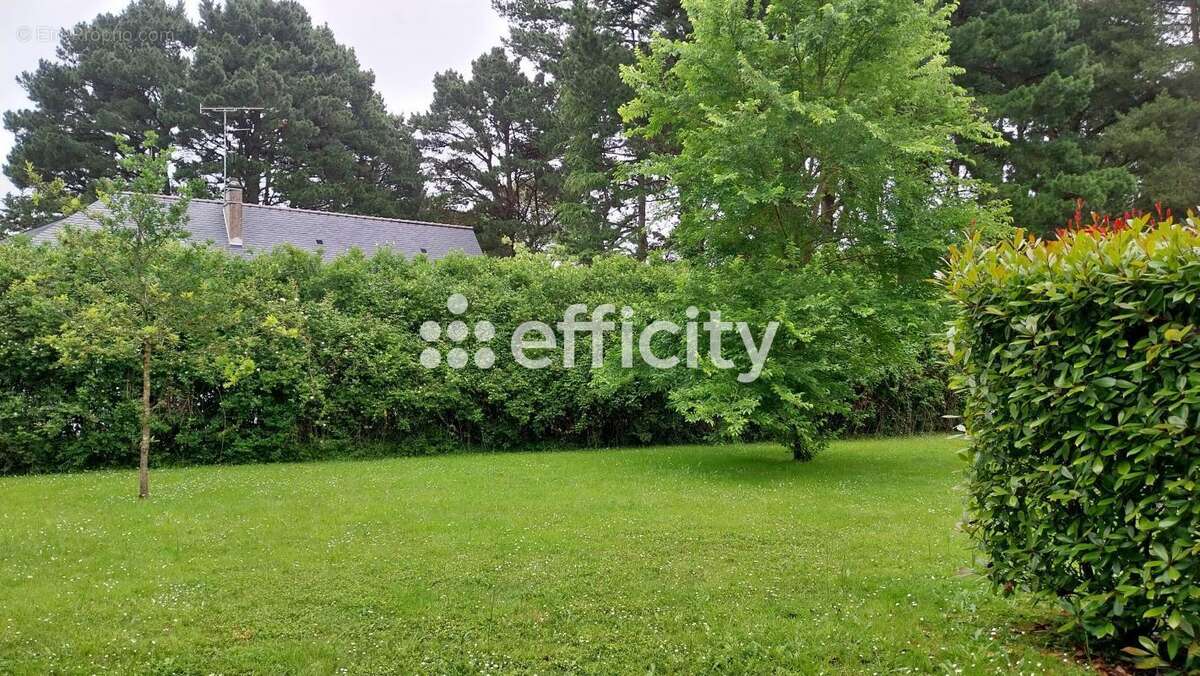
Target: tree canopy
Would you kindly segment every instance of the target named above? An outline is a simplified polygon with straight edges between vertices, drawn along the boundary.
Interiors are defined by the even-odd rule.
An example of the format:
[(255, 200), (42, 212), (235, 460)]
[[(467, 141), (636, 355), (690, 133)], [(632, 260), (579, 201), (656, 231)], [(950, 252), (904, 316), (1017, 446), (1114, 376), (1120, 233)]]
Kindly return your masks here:
[(721, 260), (740, 255), (809, 261), (820, 249), (860, 252), (892, 266), (929, 265), (940, 254), (947, 233), (999, 218), (976, 202), (979, 187), (950, 170), (958, 155), (954, 138), (992, 144), (996, 135), (974, 109), (971, 98), (953, 80), (956, 71), (946, 63), (949, 10), (933, 2), (845, 0), (822, 6), (800, 0), (748, 3), (729, 0), (691, 0), (685, 3), (694, 30), (687, 40), (658, 38), (649, 52), (623, 74), (637, 95), (622, 111), (640, 137), (669, 140), (680, 152), (656, 154), (640, 167), (648, 175), (666, 177), (679, 192), (680, 222), (675, 234), (679, 248), (692, 254)]
[[(1162, 203), (1178, 212), (1200, 205), (1200, 145), (1184, 142), (1200, 131), (1200, 6), (1193, 0), (962, 0), (958, 3), (770, 0), (492, 0), (509, 25), (509, 39), (479, 57), (469, 73), (439, 72), (432, 81), (432, 106), (410, 120), (388, 111), (371, 74), (326, 26), (317, 26), (296, 0), (202, 0), (196, 22), (178, 1), (136, 0), (63, 32), (56, 57), (18, 78), (32, 105), (3, 115), (16, 140), (3, 171), (21, 190), (27, 188), (25, 165), (89, 198), (102, 178), (126, 178), (114, 138), (156, 131), (161, 147), (179, 147), (164, 193), (195, 177), (218, 187), (224, 133), (217, 116), (200, 114), (200, 105), (249, 105), (266, 110), (231, 117), (230, 172), (244, 184), (246, 201), (395, 217), (418, 217), (474, 224), (491, 254), (552, 247), (587, 260), (606, 252), (626, 252), (642, 260), (657, 247), (675, 256), (794, 249), (803, 260), (826, 244), (879, 246), (901, 261), (928, 260), (941, 236), (971, 223), (998, 223), (1006, 202), (1014, 224), (1045, 234), (1063, 223), (1083, 201), (1089, 211), (1116, 212)], [(35, 208), (26, 190), (4, 198), (5, 230), (19, 230), (59, 215), (48, 201)]]
[(438, 191), (437, 202), (441, 207), (470, 214), (485, 250), (497, 253), (511, 253), (518, 243), (535, 250), (545, 247), (556, 234), (560, 223), (555, 210), (560, 182), (553, 160), (553, 132), (550, 121), (554, 93), (541, 75), (531, 79), (522, 71), (518, 60), (510, 58), (502, 48), (493, 49), (473, 61), (469, 80), (453, 70), (440, 73), (434, 79), (434, 100), (428, 112), (414, 117), (430, 175)]
[[(177, 146), (181, 151), (172, 160), (174, 171), (160, 190), (169, 194), (183, 182), (199, 176), (214, 191), (220, 183), (223, 132), (220, 117), (201, 114), (200, 105), (258, 106), (266, 111), (233, 117), (231, 125), (242, 130), (230, 134), (230, 174), (243, 182), (247, 202), (334, 210), (382, 216), (414, 216), (424, 195), (418, 153), (410, 130), (399, 117), (388, 113), (374, 86), (374, 76), (361, 68), (351, 49), (337, 43), (328, 27), (316, 27), (299, 3), (270, 0), (231, 0), (219, 5), (209, 0), (201, 3), (199, 25), (192, 24), (181, 3), (169, 4), (163, 0), (136, 0), (118, 14), (104, 14), (64, 32), (55, 61), (42, 61), (37, 69), (18, 78), (34, 107), (5, 113), (4, 124), (17, 137), (4, 171), (17, 187), (26, 187), (25, 163), (47, 178), (62, 178), (69, 190), (92, 197), (101, 178), (124, 177), (115, 137), (140, 137), (145, 130), (156, 131), (159, 147)], [(7, 211), (10, 219), (38, 217), (18, 198)], [(123, 36), (119, 39), (95, 40), (97, 34)]]
[(1136, 207), (1149, 208), (1156, 200), (1181, 211), (1200, 205), (1200, 181), (1188, 167), (1196, 165), (1195, 144), (1180, 143), (1200, 129), (1196, 59), (1200, 43), (1194, 29), (1200, 19), (1195, 3), (1154, 0), (1017, 0), (963, 0), (953, 15), (951, 59), (964, 70), (958, 80), (987, 108), (990, 121), (1008, 143), (1002, 147), (970, 147), (969, 173), (996, 186), (1011, 203), (1015, 222), (1036, 232), (1048, 232), (1061, 225), (1082, 200), (1090, 210), (1116, 213)]
[[(655, 243), (653, 195), (665, 186), (628, 170), (664, 146), (630, 135), (618, 110), (634, 93), (621, 78), (620, 67), (632, 64), (656, 34), (683, 38), (689, 30), (687, 16), (678, 0), (497, 0), (494, 6), (512, 21), (510, 47), (552, 77), (558, 96), (554, 119), (565, 178), (559, 211), (563, 222), (562, 242), (568, 250), (588, 256), (607, 251), (626, 250), (643, 259)], [(670, 219), (670, 212), (658, 216)]]

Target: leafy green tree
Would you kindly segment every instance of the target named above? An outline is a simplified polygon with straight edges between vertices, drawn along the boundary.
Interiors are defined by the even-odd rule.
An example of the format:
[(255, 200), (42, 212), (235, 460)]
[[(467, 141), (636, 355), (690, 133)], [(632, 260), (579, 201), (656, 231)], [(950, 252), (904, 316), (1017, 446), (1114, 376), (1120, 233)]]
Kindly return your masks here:
[(517, 243), (534, 250), (546, 247), (560, 227), (556, 208), (561, 182), (553, 158), (554, 145), (550, 123), (553, 92), (541, 74), (531, 79), (521, 69), (519, 60), (508, 56), (502, 48), (494, 48), (472, 62), (470, 80), (451, 70), (434, 76), (434, 99), (428, 112), (413, 117), (430, 175), (439, 192), (437, 199), (440, 208), (468, 213), (486, 252), (511, 255)]
[(629, 136), (618, 110), (634, 93), (621, 79), (620, 67), (634, 63), (637, 53), (648, 48), (652, 37), (658, 33), (683, 38), (688, 28), (686, 15), (678, 0), (506, 0), (494, 4), (512, 22), (511, 44), (517, 53), (533, 61), (541, 72), (549, 73), (559, 94), (554, 122), (560, 139), (565, 173), (563, 197), (559, 207), (563, 222), (562, 240), (569, 249), (589, 256), (604, 251), (629, 250), (643, 260), (651, 246), (654, 212), (654, 194), (663, 190), (662, 182), (630, 172), (629, 168), (662, 148), (662, 144)]
[(659, 153), (641, 166), (645, 174), (667, 177), (679, 194), (682, 215), (675, 235), (685, 253), (717, 260), (749, 255), (805, 263), (822, 249), (837, 250), (837, 258), (866, 258), (895, 271), (923, 277), (931, 272), (949, 234), (972, 226), (990, 226), (1001, 217), (995, 210), (978, 206), (976, 186), (948, 170), (958, 156), (952, 137), (992, 144), (997, 136), (975, 111), (971, 98), (951, 80), (956, 71), (946, 64), (948, 10), (934, 3), (914, 3), (907, 0), (842, 0), (822, 7), (800, 0), (748, 3), (732, 0), (692, 0), (685, 3), (694, 30), (688, 40), (657, 39), (652, 51), (623, 73), (637, 96), (621, 110), (638, 135), (652, 139), (669, 138), (679, 154)]
[(686, 0), (692, 30), (687, 39), (660, 38), (624, 75), (637, 96), (621, 110), (627, 123), (637, 135), (679, 149), (655, 154), (637, 168), (646, 175), (668, 179), (679, 200), (680, 221), (673, 236), (680, 252), (697, 261), (713, 303), (780, 326), (780, 340), (761, 379), (741, 384), (719, 376), (694, 379), (671, 393), (689, 420), (736, 433), (749, 428), (790, 446), (797, 461), (810, 458), (828, 435), (827, 420), (847, 413), (854, 383), (878, 379), (885, 364), (898, 362), (934, 312), (927, 280), (950, 240), (969, 228), (1001, 231), (1007, 219), (1002, 205), (983, 203), (983, 186), (953, 170), (962, 159), (954, 139), (994, 145), (999, 139), (964, 90), (952, 81), (957, 70), (947, 65), (949, 9), (938, 4), (893, 0), (845, 0), (822, 6), (800, 0), (745, 3), (740, 0)]
[[(137, 152), (119, 137), (114, 142), (123, 155), (122, 170), (134, 178), (123, 181), (103, 180), (98, 190), (98, 202), (83, 213), (100, 227), (96, 233), (69, 232), (62, 243), (94, 282), (79, 290), (76, 298), (62, 299), (65, 319), (59, 332), (47, 339), (65, 365), (95, 357), (140, 359), (141, 373), (139, 467), (139, 498), (149, 497), (149, 464), (154, 408), (152, 404), (152, 368), (156, 353), (177, 344), (181, 325), (206, 323), (220, 313), (199, 313), (198, 294), (203, 278), (185, 256), (171, 255), (186, 236), (187, 211), (192, 188), (184, 185), (177, 198), (165, 200), (154, 193), (166, 180), (170, 152)], [(56, 197), (62, 189), (61, 182), (38, 185), (39, 196)], [(142, 146), (145, 151), (161, 148), (155, 132), (147, 132)]]

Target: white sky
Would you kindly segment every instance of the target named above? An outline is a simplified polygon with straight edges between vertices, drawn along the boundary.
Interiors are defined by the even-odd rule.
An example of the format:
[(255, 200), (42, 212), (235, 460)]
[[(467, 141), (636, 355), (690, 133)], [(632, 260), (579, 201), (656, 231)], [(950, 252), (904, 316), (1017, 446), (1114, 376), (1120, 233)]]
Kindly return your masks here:
[[(492, 10), (491, 0), (301, 0), (317, 25), (327, 23), (340, 43), (354, 48), (361, 65), (375, 73), (376, 87), (392, 112), (405, 114), (425, 110), (432, 98), (432, 75), (450, 68), (466, 72), (472, 59), (499, 43), (508, 32), (502, 19)], [(15, 78), (22, 72), (35, 69), (40, 59), (54, 59), (58, 30), (95, 17), (99, 13), (119, 11), (128, 4), (126, 0), (3, 0), (0, 4), (0, 109), (9, 110), (30, 106)], [(11, 133), (0, 128), (0, 158), (6, 158), (14, 141)], [(6, 177), (0, 176), (0, 196), (14, 189)], [(198, 0), (185, 0), (194, 20), (197, 16)]]

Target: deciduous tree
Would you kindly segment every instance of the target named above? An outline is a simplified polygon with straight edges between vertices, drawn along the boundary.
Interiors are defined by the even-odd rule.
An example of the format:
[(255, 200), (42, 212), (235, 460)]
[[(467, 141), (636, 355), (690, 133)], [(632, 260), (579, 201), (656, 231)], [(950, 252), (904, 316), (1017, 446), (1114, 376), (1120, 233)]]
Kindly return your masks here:
[[(84, 215), (98, 226), (97, 232), (69, 231), (62, 242), (77, 265), (87, 269), (92, 283), (69, 298), (55, 298), (64, 316), (60, 331), (47, 339), (65, 365), (94, 357), (111, 358), (124, 357), (140, 363), (141, 384), (138, 498), (149, 497), (149, 465), (153, 416), (153, 363), (159, 351), (171, 348), (178, 340), (181, 327), (186, 324), (204, 324), (216, 314), (202, 312), (205, 284), (194, 263), (201, 245), (185, 248), (179, 244), (186, 236), (187, 210), (192, 188), (184, 185), (177, 198), (165, 199), (155, 194), (165, 181), (170, 152), (147, 152), (161, 147), (155, 132), (147, 132), (140, 154), (119, 137), (114, 142), (122, 156), (122, 171), (134, 178), (122, 181), (103, 180), (98, 188), (98, 202), (84, 209)], [(63, 187), (60, 181), (39, 184), (39, 197), (58, 197)]]
[(743, 255), (805, 263), (824, 248), (839, 257), (867, 257), (891, 269), (923, 275), (931, 271), (950, 232), (995, 222), (999, 214), (977, 204), (977, 186), (950, 171), (951, 162), (958, 159), (954, 137), (992, 144), (997, 136), (975, 110), (971, 99), (952, 79), (956, 71), (946, 63), (949, 10), (934, 2), (842, 0), (821, 6), (798, 0), (747, 3), (735, 0), (686, 0), (693, 31), (688, 40), (657, 39), (652, 51), (623, 73), (637, 95), (622, 111), (640, 137), (669, 140), (680, 149), (678, 154), (659, 153), (640, 167), (647, 175), (667, 177), (680, 194), (682, 213), (676, 236), (684, 252), (720, 261)]

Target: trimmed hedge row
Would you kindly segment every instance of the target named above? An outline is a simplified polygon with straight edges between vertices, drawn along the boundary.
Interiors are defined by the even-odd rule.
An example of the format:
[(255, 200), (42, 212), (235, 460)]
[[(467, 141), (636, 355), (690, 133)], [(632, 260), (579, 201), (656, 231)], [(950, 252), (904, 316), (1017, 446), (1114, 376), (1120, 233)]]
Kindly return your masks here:
[[(882, 377), (910, 358), (914, 318), (929, 317), (930, 296), (888, 286), (850, 268), (834, 273), (772, 269), (741, 262), (718, 271), (667, 262), (644, 264), (617, 256), (582, 265), (531, 255), (507, 259), (453, 257), (434, 263), (382, 253), (368, 259), (353, 253), (326, 264), (313, 254), (286, 249), (248, 261), (209, 250), (189, 254), (188, 266), (201, 266), (199, 330), (181, 329), (177, 344), (154, 361), (155, 463), (233, 463), (372, 454), (423, 453), (462, 448), (513, 449), (555, 445), (597, 446), (690, 441), (713, 438), (771, 439), (787, 444), (802, 458), (819, 448), (834, 420), (848, 416), (856, 385)], [(86, 262), (104, 259), (104, 239), (78, 232), (58, 246), (34, 246), (22, 238), (0, 244), (0, 407), (0, 474), (130, 465), (137, 436), (137, 393), (140, 383), (135, 342), (87, 351), (88, 359), (66, 359), (60, 347), (71, 318), (94, 310), (106, 286)], [(738, 367), (720, 371), (707, 359), (707, 335), (700, 333), (702, 358), (696, 368), (618, 368), (620, 331), (608, 332), (604, 368), (590, 369), (589, 338), (580, 335), (576, 368), (521, 369), (508, 353), (509, 336), (520, 322), (538, 319), (554, 326), (573, 302), (592, 308), (601, 303), (632, 307), (638, 329), (652, 318), (687, 323), (686, 308), (722, 311), (724, 321), (747, 321), (757, 341), (770, 320), (781, 323), (761, 377), (747, 385), (735, 379), (749, 367), (738, 333), (726, 333), (724, 352)], [(444, 338), (432, 344), (420, 338), (421, 324), (486, 320), (496, 326), (494, 368), (424, 368), (418, 359), (431, 345), (446, 354), (453, 345)], [(683, 340), (660, 335), (654, 351), (684, 357)], [(462, 293), (470, 303), (467, 313), (455, 316), (446, 306), (451, 293)], [(478, 348), (474, 336), (462, 345)]]
[(959, 371), (953, 382), (965, 397), (965, 426), (970, 436), (969, 529), (987, 559), (987, 575), (998, 585), (1057, 596), (1071, 615), (1091, 636), (1114, 639), (1145, 668), (1172, 662), (1200, 667), (1200, 350), (1200, 240), (1195, 223), (1152, 226), (1141, 220), (1119, 233), (1079, 232), (1049, 243), (1019, 237), (989, 248), (977, 240), (952, 251), (943, 281), (958, 310), (949, 332), (949, 354)]

